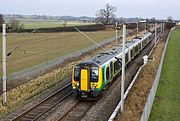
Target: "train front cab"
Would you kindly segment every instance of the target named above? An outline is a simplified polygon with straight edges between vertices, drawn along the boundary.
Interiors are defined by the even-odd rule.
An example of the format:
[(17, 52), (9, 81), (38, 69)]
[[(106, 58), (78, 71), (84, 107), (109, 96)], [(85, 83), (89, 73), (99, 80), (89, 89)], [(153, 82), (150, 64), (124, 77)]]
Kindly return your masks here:
[(72, 80), (72, 85), (73, 91), (75, 94), (77, 98), (84, 99), (97, 99), (97, 98), (100, 93), (100, 91), (102, 83), (102, 69), (96, 65), (86, 64), (78, 64), (80, 65), (76, 65), (73, 67)]

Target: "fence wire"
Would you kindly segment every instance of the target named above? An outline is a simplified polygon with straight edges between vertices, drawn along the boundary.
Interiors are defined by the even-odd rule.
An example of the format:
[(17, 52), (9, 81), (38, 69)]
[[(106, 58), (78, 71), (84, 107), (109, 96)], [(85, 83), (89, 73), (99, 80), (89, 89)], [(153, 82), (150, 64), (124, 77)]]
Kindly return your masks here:
[[(14, 34), (10, 34), (7, 36), (7, 45), (9, 45), (7, 48), (7, 53), (12, 51), (15, 47), (16, 49), (12, 53), (11, 55), (7, 57), (7, 68), (9, 73), (7, 77), (7, 80), (20, 80), (28, 78), (32, 78), (36, 76), (40, 75), (45, 72), (50, 68), (55, 68), (64, 61), (71, 58), (79, 56), (84, 53), (98, 48), (98, 46), (93, 44), (89, 42), (82, 36), (79, 37), (78, 33), (76, 32), (74, 36), (71, 36), (70, 35), (65, 33), (65, 35), (57, 38), (58, 35), (54, 34), (51, 35), (53, 36), (43, 36), (43, 34), (39, 37), (35, 35), (35, 39), (32, 40), (31, 36), (27, 34), (23, 34), (16, 37), (13, 36), (17, 36)], [(84, 40), (86, 45), (81, 45), (81, 42), (77, 44), (77, 48), (70, 48), (62, 44), (67, 42), (62, 39), (66, 38), (64, 36), (70, 36), (68, 39), (80, 38), (83, 42)], [(97, 42), (101, 45), (104, 45), (116, 39), (115, 35), (115, 31), (114, 34), (101, 41)], [(97, 36), (96, 32), (88, 32), (89, 36), (93, 38), (96, 33)], [(19, 41), (13, 41), (14, 38), (15, 38)], [(54, 46), (50, 45), (54, 42)], [(118, 38), (122, 37), (119, 34)], [(23, 39), (21, 39), (25, 37), (24, 36), (28, 38)], [(2, 49), (1, 47), (1, 51), (2, 53)], [(0, 52), (0, 56), (2, 55)], [(2, 69), (1, 65), (0, 69)], [(9, 39), (11, 42), (8, 41)], [(75, 41), (73, 44), (76, 43)], [(84, 46), (84, 49), (82, 49), (83, 47)], [(42, 47), (40, 48), (37, 47)]]

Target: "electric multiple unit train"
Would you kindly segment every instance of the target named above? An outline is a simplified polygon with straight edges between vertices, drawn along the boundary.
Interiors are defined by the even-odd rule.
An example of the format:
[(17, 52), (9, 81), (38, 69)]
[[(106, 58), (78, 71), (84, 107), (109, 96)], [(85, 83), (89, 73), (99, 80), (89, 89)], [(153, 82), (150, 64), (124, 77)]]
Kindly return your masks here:
[[(107, 53), (101, 53), (93, 57), (78, 64), (73, 66), (72, 77), (72, 87), (74, 92), (78, 98), (84, 99), (97, 98), (100, 94), (102, 89), (111, 81), (112, 81), (115, 76), (119, 73), (121, 69), (121, 65), (116, 58), (122, 58), (122, 45), (118, 45), (107, 51)], [(151, 40), (152, 34), (149, 32), (145, 32), (143, 35), (136, 37), (130, 41), (125, 44), (125, 63), (127, 64), (144, 48)]]

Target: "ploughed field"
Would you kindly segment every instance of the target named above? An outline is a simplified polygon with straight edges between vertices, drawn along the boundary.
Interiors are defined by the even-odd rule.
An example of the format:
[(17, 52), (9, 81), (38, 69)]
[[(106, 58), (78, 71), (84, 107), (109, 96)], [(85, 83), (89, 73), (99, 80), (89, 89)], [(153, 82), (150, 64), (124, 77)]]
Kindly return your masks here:
[[(89, 41), (89, 40), (79, 33), (77, 32), (63, 32), (59, 33), (8, 33), (7, 36), (7, 53), (12, 52), (10, 51), (14, 50), (11, 55), (7, 57), (7, 74), (17, 71), (39, 64), (66, 54), (74, 52), (82, 49), (88, 47), (93, 44), (93, 43)], [(95, 32), (85, 32), (85, 35), (86, 34), (97, 42), (104, 41), (102, 40), (110, 38), (115, 35), (115, 31), (97, 31)], [(0, 52), (0, 56), (2, 56), (2, 37), (0, 37), (0, 47), (1, 51)], [(0, 69), (2, 69), (2, 64), (0, 64)], [(0, 72), (1, 76), (2, 72)]]

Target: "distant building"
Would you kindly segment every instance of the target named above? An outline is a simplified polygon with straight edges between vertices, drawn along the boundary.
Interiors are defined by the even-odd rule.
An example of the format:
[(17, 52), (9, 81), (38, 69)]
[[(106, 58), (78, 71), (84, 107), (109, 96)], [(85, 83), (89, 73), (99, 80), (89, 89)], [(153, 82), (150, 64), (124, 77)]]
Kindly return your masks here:
[(138, 21), (141, 23), (146, 23), (146, 20), (141, 20), (143, 21)]
[(180, 25), (180, 22), (176, 22), (176, 25)]

